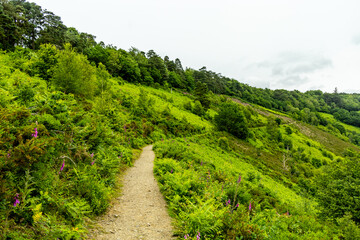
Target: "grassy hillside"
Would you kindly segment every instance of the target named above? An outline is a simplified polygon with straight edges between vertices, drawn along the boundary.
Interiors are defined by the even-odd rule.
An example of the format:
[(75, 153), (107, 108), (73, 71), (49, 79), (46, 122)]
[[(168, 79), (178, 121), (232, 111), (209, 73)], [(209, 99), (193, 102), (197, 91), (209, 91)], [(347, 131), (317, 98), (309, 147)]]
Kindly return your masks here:
[[(1, 27), (6, 27), (9, 38), (0, 40), (0, 101), (0, 239), (84, 239), (92, 226), (94, 217), (105, 213), (118, 188), (118, 176), (131, 165), (142, 147), (153, 143), (156, 155), (154, 172), (169, 206), (169, 213), (174, 218), (177, 236), (182, 239), (360, 239), (360, 154), (360, 99), (358, 94), (326, 93), (319, 91), (306, 92), (262, 89), (252, 87), (203, 68), (199, 70), (183, 69), (179, 59), (171, 60), (167, 57), (163, 59), (152, 50), (146, 53), (134, 48), (127, 51), (95, 41), (93, 36), (64, 26), (58, 17), (36, 5), (23, 1), (8, 0), (0, 2)], [(41, 21), (31, 21), (35, 15), (55, 20), (51, 26)], [(36, 36), (28, 36), (32, 29), (42, 29), (35, 32)], [(35, 22), (31, 26), (24, 22)]]
[[(42, 52), (36, 52), (0, 53), (0, 61), (2, 65), (0, 83), (2, 93), (1, 98), (0, 138), (1, 174), (1, 235), (8, 239), (39, 239), (46, 237), (64, 239), (79, 239), (85, 237), (93, 217), (104, 213), (108, 207), (117, 185), (116, 177), (127, 166), (131, 166), (134, 150), (154, 142), (157, 156), (154, 171), (170, 207), (170, 214), (176, 221), (176, 232), (180, 238), (188, 234), (190, 239), (200, 233), (202, 239), (268, 238), (273, 239), (331, 239), (358, 233), (355, 215), (336, 214), (326, 217), (322, 215), (324, 203), (318, 195), (322, 177), (330, 173), (326, 170), (339, 163), (345, 164), (351, 156), (357, 156), (358, 148), (350, 143), (349, 137), (329, 128), (312, 126), (273, 110), (228, 99), (223, 96), (212, 94), (210, 98), (210, 108), (205, 112), (196, 95), (170, 88), (156, 88), (128, 83), (120, 78), (112, 78), (104, 68), (91, 66), (89, 62), (70, 48), (59, 50), (48, 46), (42, 50), (55, 51), (59, 62), (50, 69), (54, 76), (48, 80), (28, 74), (36, 69)], [(91, 84), (92, 95), (82, 94), (82, 85), (74, 85), (66, 91), (64, 85), (54, 79), (66, 65), (61, 65), (61, 58), (79, 62), (88, 69), (91, 82), (81, 84)], [(230, 124), (224, 129), (219, 123), (226, 124), (232, 115), (220, 122), (219, 114), (228, 114), (229, 109), (235, 109), (243, 124)], [(338, 124), (336, 120), (324, 115), (332, 125)], [(69, 80), (75, 83), (79, 80), (74, 78)], [(240, 131), (233, 132), (235, 125)]]

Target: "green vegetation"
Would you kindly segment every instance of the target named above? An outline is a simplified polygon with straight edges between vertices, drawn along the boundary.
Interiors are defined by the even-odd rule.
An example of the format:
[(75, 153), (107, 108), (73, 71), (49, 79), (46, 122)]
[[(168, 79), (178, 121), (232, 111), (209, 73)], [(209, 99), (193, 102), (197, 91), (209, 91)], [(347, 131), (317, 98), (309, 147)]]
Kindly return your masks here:
[(169, 206), (170, 215), (175, 219), (178, 238), (196, 239), (199, 234), (201, 239), (360, 239), (359, 193), (359, 156), (360, 134), (359, 123), (360, 97), (356, 94), (287, 91), (254, 88), (205, 69), (183, 69), (180, 59), (170, 60), (167, 56), (163, 59), (152, 50), (146, 53), (134, 48), (127, 51), (96, 42), (94, 36), (66, 27), (56, 15), (24, 0), (0, 1), (0, 130), (0, 237), (6, 239), (84, 239), (92, 223), (90, 219), (106, 211), (117, 187), (117, 177), (127, 167), (132, 165), (133, 152), (149, 143), (155, 143), (156, 158), (154, 172)]

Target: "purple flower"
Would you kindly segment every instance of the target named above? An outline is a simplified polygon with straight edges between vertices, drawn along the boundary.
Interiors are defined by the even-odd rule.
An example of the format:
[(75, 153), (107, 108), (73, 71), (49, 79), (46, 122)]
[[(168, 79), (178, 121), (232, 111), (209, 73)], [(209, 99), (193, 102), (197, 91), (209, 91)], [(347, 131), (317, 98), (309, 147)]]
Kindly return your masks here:
[(7, 156), (8, 160), (11, 156), (10, 153), (8, 153)]
[(197, 240), (201, 239), (200, 238), (200, 232), (198, 232), (197, 236)]
[(230, 198), (226, 203), (226, 206), (228, 206), (231, 202)]
[(185, 236), (184, 234), (184, 239), (188, 239), (189, 235), (190, 234), (186, 234)]
[(13, 205), (15, 208), (19, 203), (20, 205), (20, 202), (18, 198), (19, 196), (19, 194), (16, 194), (15, 199), (14, 197), (15, 201)]
[(36, 138), (37, 136), (38, 138), (38, 132), (36, 127), (34, 130), (36, 132), (32, 134), (32, 137)]
[(238, 208), (239, 207), (239, 203), (237, 203), (235, 207)]
[(95, 159), (94, 159), (91, 164), (92, 165), (94, 165), (95, 161)]
[(173, 173), (173, 169), (171, 169), (171, 173)]
[(249, 203), (249, 210), (250, 212), (252, 208), (251, 204), (251, 200)]
[(94, 157), (94, 153), (91, 153), (90, 156), (92, 159)]
[(65, 159), (64, 159), (61, 167), (59, 173), (59, 175), (64, 168), (65, 164)]
[(241, 181), (241, 175), (239, 175), (239, 177), (237, 181), (237, 183), (240, 183)]
[(161, 141), (164, 141), (162, 137)]

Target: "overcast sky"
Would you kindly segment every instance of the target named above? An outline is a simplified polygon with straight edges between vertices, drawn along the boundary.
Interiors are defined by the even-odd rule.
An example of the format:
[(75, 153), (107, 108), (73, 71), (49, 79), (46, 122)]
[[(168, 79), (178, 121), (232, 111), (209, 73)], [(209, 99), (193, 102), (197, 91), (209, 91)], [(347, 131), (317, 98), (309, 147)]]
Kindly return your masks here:
[(354, 0), (240, 0), (93, 0), (32, 0), (37, 4), (61, 17), (65, 25), (95, 35), (97, 40), (127, 50), (132, 46), (146, 52), (151, 49), (163, 57), (167, 55), (172, 59), (179, 58), (184, 66), (198, 69), (204, 66), (213, 71), (256, 87), (305, 91), (315, 89), (331, 92), (337, 87), (340, 92), (360, 92), (360, 0)]

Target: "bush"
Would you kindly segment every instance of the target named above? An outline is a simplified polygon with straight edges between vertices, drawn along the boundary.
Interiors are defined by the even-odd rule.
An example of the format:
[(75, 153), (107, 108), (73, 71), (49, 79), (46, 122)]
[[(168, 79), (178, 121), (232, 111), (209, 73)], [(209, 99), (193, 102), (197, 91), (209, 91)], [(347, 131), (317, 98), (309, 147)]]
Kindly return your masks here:
[(218, 141), (219, 147), (226, 151), (230, 150), (229, 149), (229, 142), (227, 138), (226, 137), (222, 137), (218, 139)]
[(317, 195), (320, 206), (322, 210), (321, 215), (326, 218), (342, 218), (346, 213), (350, 213), (352, 216), (352, 220), (359, 224), (360, 222), (360, 207), (358, 201), (356, 200), (360, 194), (360, 189), (359, 185), (360, 179), (360, 159), (348, 159), (341, 162), (332, 163), (326, 166), (325, 170), (325, 174), (318, 179), (318, 188)]
[(66, 45), (64, 50), (59, 53), (58, 62), (54, 70), (53, 81), (56, 87), (63, 91), (67, 93), (72, 93), (88, 97), (92, 97), (96, 88), (96, 68), (92, 66), (84, 55), (78, 54), (72, 49), (70, 45)]
[(247, 138), (249, 134), (248, 125), (245, 119), (243, 112), (239, 107), (239, 106), (233, 103), (223, 103), (218, 114), (215, 117), (215, 122), (217, 126), (217, 128), (221, 131), (226, 131), (241, 139), (245, 139)]

